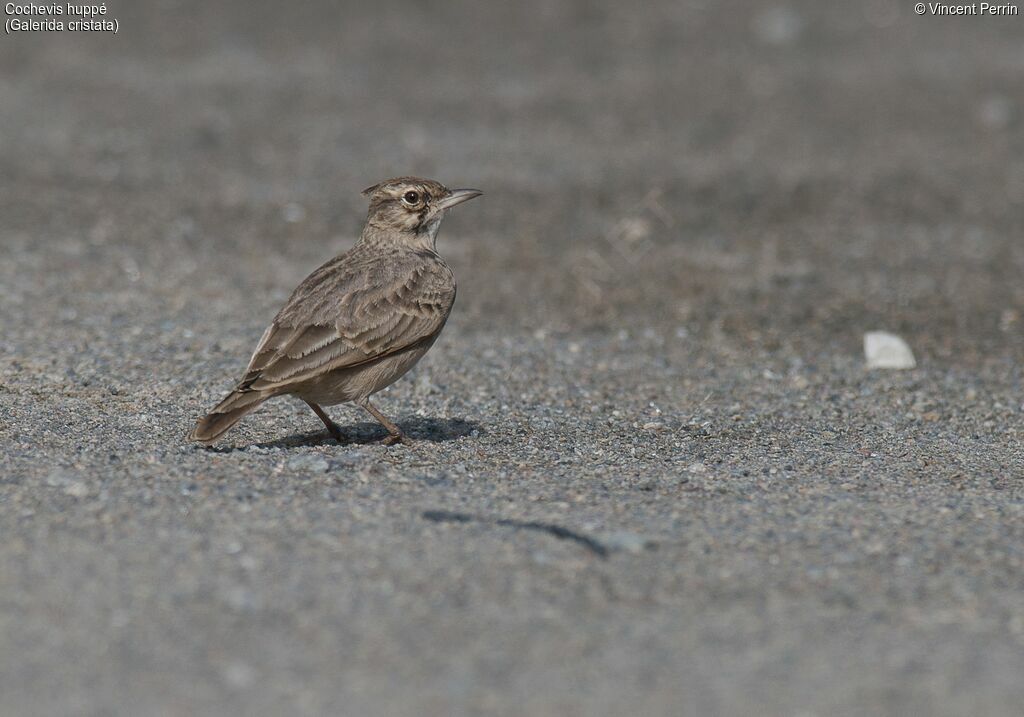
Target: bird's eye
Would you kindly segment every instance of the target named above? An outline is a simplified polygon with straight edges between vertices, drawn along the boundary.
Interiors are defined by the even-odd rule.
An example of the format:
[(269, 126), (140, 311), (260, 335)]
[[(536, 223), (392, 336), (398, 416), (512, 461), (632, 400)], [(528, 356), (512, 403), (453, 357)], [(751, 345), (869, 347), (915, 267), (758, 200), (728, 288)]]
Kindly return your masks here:
[(403, 195), (403, 199), (407, 204), (412, 205), (417, 204), (420, 200), (420, 194), (415, 191), (408, 191)]

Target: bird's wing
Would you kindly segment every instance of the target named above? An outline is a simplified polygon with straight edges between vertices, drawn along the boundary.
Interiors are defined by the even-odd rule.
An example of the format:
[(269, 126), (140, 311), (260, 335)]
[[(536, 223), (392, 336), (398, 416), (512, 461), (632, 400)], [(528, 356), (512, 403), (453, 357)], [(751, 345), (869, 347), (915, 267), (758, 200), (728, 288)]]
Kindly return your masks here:
[(356, 366), (400, 351), (435, 336), (443, 327), (455, 298), (455, 286), (450, 270), (436, 255), (392, 255), (360, 261), (355, 257), (340, 258), (321, 267), (299, 286), (265, 333), (254, 353), (240, 387), (244, 390), (273, 390), (312, 378), (327, 371)]

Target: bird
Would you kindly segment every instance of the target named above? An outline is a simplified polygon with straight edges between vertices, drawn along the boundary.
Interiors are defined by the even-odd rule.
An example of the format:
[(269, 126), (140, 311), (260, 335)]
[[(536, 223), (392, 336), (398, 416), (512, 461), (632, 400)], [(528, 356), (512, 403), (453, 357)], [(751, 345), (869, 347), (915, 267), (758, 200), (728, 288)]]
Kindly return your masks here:
[(366, 410), (388, 431), (384, 444), (411, 443), (399, 427), (370, 402), (370, 397), (399, 379), (421, 359), (438, 338), (451, 312), (458, 291), (452, 270), (436, 251), (437, 232), (448, 209), (483, 194), (479, 189), (449, 189), (437, 181), (413, 177), (398, 177), (377, 183), (361, 192), (370, 202), (362, 235), (351, 248), (320, 266), (299, 284), (260, 338), (243, 377), (233, 390), (196, 424), (189, 439), (209, 445), (270, 398), (292, 395), (307, 403), (336, 441), (344, 442), (344, 435), (323, 407), (352, 402)]

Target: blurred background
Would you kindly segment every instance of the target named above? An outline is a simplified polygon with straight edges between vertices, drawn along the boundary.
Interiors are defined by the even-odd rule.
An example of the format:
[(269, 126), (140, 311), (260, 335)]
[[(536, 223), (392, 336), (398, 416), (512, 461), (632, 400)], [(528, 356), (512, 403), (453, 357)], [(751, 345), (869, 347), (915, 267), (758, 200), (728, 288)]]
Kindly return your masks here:
[[(912, 1), (432, 2), (216, 2), (112, 0), (105, 6), (119, 33), (13, 33), (0, 38), (0, 470), (0, 714), (328, 714), (616, 714), (1013, 714), (1024, 699), (1021, 407), (1024, 304), (1024, 19), (916, 16)], [(190, 423), (230, 385), (271, 316), (306, 273), (356, 240), (365, 216), (364, 186), (409, 173), (486, 192), (448, 217), (437, 246), (459, 278), (459, 299), (444, 336), (418, 371), (383, 401), (426, 440), (418, 456), (317, 443), (309, 411), (280, 402), (246, 422), (231, 439), (253, 449), (206, 454), (183, 445)], [(533, 531), (427, 524), (421, 507), (553, 522), (608, 539), (607, 562)], [(864, 372), (861, 335), (876, 328), (900, 333), (914, 349), (920, 369), (897, 375)]]
[(371, 7), (356, 3), (119, 3), (108, 9), (122, 24), (119, 34), (11, 34), (2, 45), (4, 249), (17, 252), (44, 241), (50, 248), (32, 273), (7, 260), (3, 286), (47, 307), (87, 312), (90, 286), (166, 298), (187, 311), (213, 311), (237, 281), (256, 302), (262, 291), (278, 292), (259, 307), (264, 317), (308, 268), (352, 242), (366, 210), (359, 189), (387, 176), (413, 173), (486, 189), (489, 199), (448, 224), (441, 249), (453, 260), (463, 288), (459, 319), (579, 330), (639, 322), (715, 328), (754, 343), (836, 341), (855, 351), (862, 327), (889, 327), (952, 359), (980, 347), (1020, 346), (1022, 151), (1022, 21), (1012, 17), (918, 17), (909, 3), (731, 2), (601, 3), (558, 0), (497, 7), (470, 2), (410, 2)]

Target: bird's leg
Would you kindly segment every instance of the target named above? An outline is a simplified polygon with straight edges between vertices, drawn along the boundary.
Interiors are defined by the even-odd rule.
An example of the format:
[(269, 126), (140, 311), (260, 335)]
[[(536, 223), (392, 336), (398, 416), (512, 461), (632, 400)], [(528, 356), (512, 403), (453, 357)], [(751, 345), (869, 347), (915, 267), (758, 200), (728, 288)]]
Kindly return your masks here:
[(341, 430), (321, 407), (317, 404), (306, 399), (302, 399), (316, 414), (324, 424), (329, 434), (339, 443), (343, 442), (344, 438)]
[(400, 442), (406, 445), (410, 445), (411, 441), (399, 428), (397, 425), (390, 420), (366, 399), (364, 399), (357, 404), (365, 409), (382, 425), (386, 428), (390, 435), (382, 441), (385, 445), (391, 445)]

